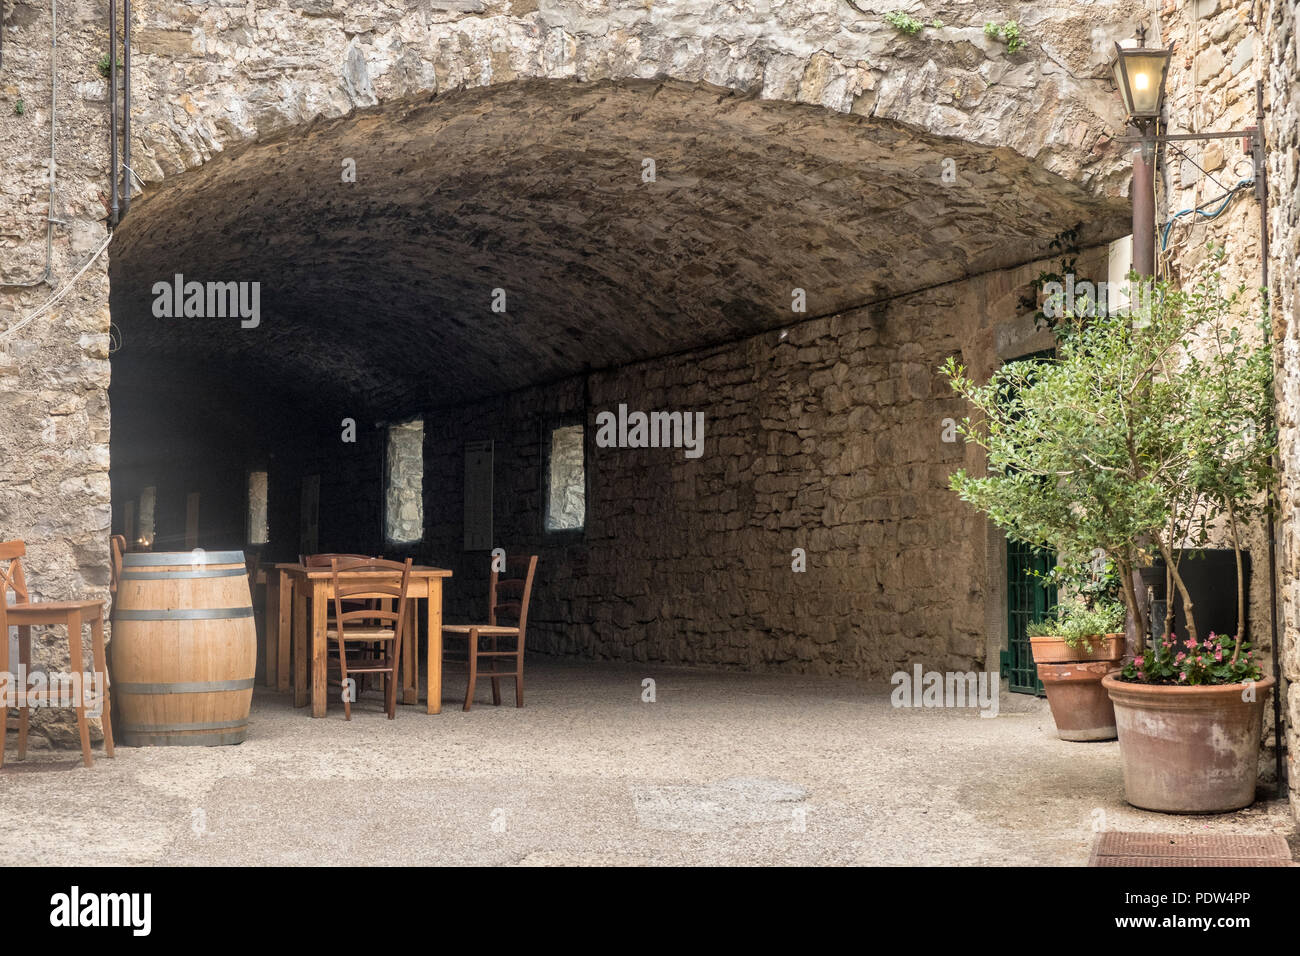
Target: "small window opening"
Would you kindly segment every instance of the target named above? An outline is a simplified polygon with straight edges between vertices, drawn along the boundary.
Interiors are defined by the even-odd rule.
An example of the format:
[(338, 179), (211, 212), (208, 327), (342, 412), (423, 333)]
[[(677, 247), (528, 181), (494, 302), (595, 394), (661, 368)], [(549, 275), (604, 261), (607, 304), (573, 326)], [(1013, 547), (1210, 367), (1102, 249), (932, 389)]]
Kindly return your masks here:
[(419, 542), (423, 536), (423, 420), (417, 420), (388, 427), (386, 470), (388, 478), (385, 510), (387, 539), (396, 544)]
[(552, 430), (550, 443), (549, 488), (546, 529), (550, 531), (581, 530), (585, 523), (585, 491), (584, 428), (581, 424), (558, 427)]
[(248, 515), (247, 540), (250, 545), (266, 545), (269, 540), (268, 513), (268, 473), (264, 471), (251, 471), (248, 477)]

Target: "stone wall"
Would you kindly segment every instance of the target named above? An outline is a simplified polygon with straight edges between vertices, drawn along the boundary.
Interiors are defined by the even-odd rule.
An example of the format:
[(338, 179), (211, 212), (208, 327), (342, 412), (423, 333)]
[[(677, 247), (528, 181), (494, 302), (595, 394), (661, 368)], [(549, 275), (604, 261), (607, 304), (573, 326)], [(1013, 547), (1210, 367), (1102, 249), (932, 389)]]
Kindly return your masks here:
[[(1262, 5), (1264, 41), (1261, 45), (1261, 63), (1269, 101), (1266, 131), (1268, 149), (1270, 254), (1270, 299), (1275, 339), (1279, 344), (1277, 393), (1280, 454), (1282, 469), (1280, 514), (1282, 549), (1279, 559), (1279, 596), (1283, 623), (1282, 670), (1288, 681), (1300, 680), (1300, 526), (1295, 517), (1300, 504), (1300, 292), (1300, 23), (1294, 2), (1270, 0)], [(1288, 704), (1288, 772), (1292, 810), (1300, 821), (1300, 793), (1294, 785), (1300, 774), (1297, 752), (1300, 747), (1300, 695), (1291, 693)]]
[[(1255, 5), (1248, 0), (1208, 0), (1196, 3), (1164, 3), (1161, 12), (1162, 43), (1176, 43), (1168, 80), (1166, 113), (1171, 134), (1239, 130), (1256, 125), (1256, 82), (1267, 77), (1274, 35), (1262, 32), (1250, 17)], [(1260, 207), (1253, 188), (1245, 188), (1212, 221), (1200, 216), (1182, 216), (1171, 230), (1167, 248), (1159, 253), (1161, 274), (1186, 285), (1210, 262), (1209, 244), (1222, 248), (1224, 255), (1219, 267), (1228, 290), (1240, 284), (1245, 287), (1240, 310), (1243, 334), (1260, 336), (1262, 261)], [(1222, 196), (1253, 176), (1252, 165), (1240, 138), (1172, 143), (1165, 148), (1157, 193), (1157, 220), (1162, 223), (1181, 210), (1195, 208)], [(1263, 521), (1254, 522), (1246, 529), (1242, 540), (1253, 561), (1248, 601), (1252, 641), (1266, 660), (1272, 655), (1267, 533)], [(1262, 778), (1270, 782), (1274, 776), (1272, 707), (1265, 720), (1266, 752), (1261, 764)], [(1285, 94), (1286, 84), (1272, 90), (1265, 84), (1266, 113), (1272, 117), (1279, 89)], [(1220, 529), (1215, 543), (1221, 547), (1231, 546), (1225, 529)], [(1268, 175), (1277, 178), (1277, 146), (1269, 133), (1275, 168)], [(1285, 700), (1288, 688), (1280, 681), (1279, 690)], [(1280, 342), (1278, 321), (1274, 322), (1275, 338)], [(1283, 633), (1283, 653), (1288, 644)], [(1276, 198), (1279, 186), (1271, 185)]]
[[(463, 444), (490, 438), (495, 448), (495, 547), (541, 553), (529, 634), (532, 646), (553, 654), (882, 677), (918, 661), (943, 670), (995, 666), (1001, 636), (988, 634), (987, 606), (998, 599), (1002, 569), (989, 564), (987, 523), (946, 488), (950, 471), (979, 461), (960, 441), (944, 442), (945, 420), (965, 414), (935, 370), (953, 353), (982, 376), (1002, 360), (1043, 347), (1033, 334), (1021, 336), (1018, 301), (1039, 267), (1030, 265), (913, 295), (867, 310), (805, 322), (777, 333), (520, 392), (492, 402), (428, 413), (426, 449), (426, 538), (420, 555), (456, 571), (447, 588), (447, 619), (482, 616), (489, 556), (462, 551)], [(586, 412), (586, 526), (580, 541), (543, 530), (550, 427), (559, 417)], [(704, 454), (691, 459), (679, 448), (601, 448), (594, 441), (597, 414), (624, 404), (631, 410), (704, 413)], [(796, 548), (806, 553), (806, 571), (794, 571)]]
[[(109, 316), (106, 254), (102, 252), (80, 279), (53, 307), (30, 318), (99, 251), (106, 238), (104, 197), (108, 190), (107, 85), (95, 68), (101, 49), (96, 30), (103, 15), (97, 3), (59, 4), (57, 27), (52, 27), (48, 3), (5, 4), (3, 67), (0, 71), (0, 472), (0, 539), (25, 538), (27, 576), (33, 595), (43, 599), (107, 598), (109, 578)], [(34, 719), (37, 735), (75, 744), (76, 732), (70, 711), (40, 710)], [(33, 640), (38, 665), (66, 667), (66, 641), (61, 633)], [(54, 103), (54, 197), (50, 206), (51, 94), (51, 29), (56, 31)], [(47, 217), (53, 221), (47, 247)]]

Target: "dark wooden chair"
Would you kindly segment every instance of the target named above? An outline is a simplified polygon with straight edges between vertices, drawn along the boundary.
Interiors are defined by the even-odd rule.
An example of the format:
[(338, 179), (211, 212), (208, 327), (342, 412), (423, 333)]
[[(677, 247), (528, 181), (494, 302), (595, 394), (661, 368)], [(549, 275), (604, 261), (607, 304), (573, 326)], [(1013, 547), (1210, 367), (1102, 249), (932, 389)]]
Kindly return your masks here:
[[(18, 630), (20, 668), (29, 670), (31, 662), (31, 627), (65, 627), (68, 636), (71, 671), (78, 678), (74, 688), (79, 691), (75, 707), (84, 766), (93, 766), (86, 710), (89, 696), (84, 681), (85, 671), (82, 644), (82, 625), (87, 622), (91, 625), (93, 665), (100, 681), (98, 700), (90, 700), (90, 705), (101, 709), (105, 755), (114, 757), (108, 684), (108, 671), (104, 639), (104, 602), (96, 600), (49, 602), (31, 602), (21, 560), (26, 556), (25, 542), (19, 540), (0, 542), (0, 604), (5, 604), (3, 626), (0, 630), (0, 671), (10, 671), (8, 626), (16, 626)], [(19, 707), (19, 759), (25, 758), (29, 723), (29, 698), (25, 698), (24, 706)], [(5, 738), (7, 734), (7, 705), (0, 699), (0, 767), (3, 766)], [(52, 688), (45, 692), (45, 703), (60, 707)], [(14, 595), (14, 603), (7, 602), (10, 590)]]
[[(327, 625), (326, 636), (331, 645), (337, 645), (338, 683), (346, 689), (351, 677), (384, 674), (385, 708), (389, 719), (395, 718), (396, 694), (404, 629), (408, 622), (407, 599), (412, 559), (408, 558), (403, 563), (370, 558), (339, 558), (332, 558), (334, 620)], [(352, 693), (343, 696), (346, 719), (351, 720)], [(389, 572), (376, 577), (373, 572)]]
[(127, 550), (126, 538), (122, 535), (111, 535), (110, 542), (111, 576), (110, 581), (110, 608), (109, 619), (112, 620), (123, 562), (123, 557)]
[[(515, 681), (516, 707), (523, 707), (523, 677), (526, 625), (530, 598), (538, 555), (506, 557), (504, 574), (499, 574), (494, 565), (490, 575), (488, 601), (488, 624), (443, 625), (444, 636), (465, 637), (467, 641), (467, 654), (464, 660), (454, 655), (444, 658), (444, 663), (465, 664), (468, 668), (468, 683), (463, 710), (471, 709), (477, 679), (487, 677), (491, 679), (494, 706), (501, 703), (500, 678), (513, 677)], [(513, 648), (502, 649), (499, 644), (502, 638), (513, 641)], [(499, 623), (499, 617), (516, 620), (514, 625)], [(509, 659), (513, 659), (513, 669), (505, 669)], [(480, 667), (479, 658), (485, 658), (486, 669)], [(481, 645), (486, 639), (487, 647)]]
[[(370, 561), (383, 556), (372, 556), (359, 554), (339, 553), (319, 553), (299, 556), (299, 563), (310, 569), (331, 568), (334, 559), (347, 560), (359, 560)], [(355, 609), (363, 607), (374, 607), (378, 606), (376, 601), (350, 601), (345, 603), (348, 609)], [(326, 612), (328, 621), (332, 622), (334, 618), (334, 606), (332, 601)], [(358, 683), (358, 693), (364, 692), (366, 685), (366, 680), (363, 674)]]

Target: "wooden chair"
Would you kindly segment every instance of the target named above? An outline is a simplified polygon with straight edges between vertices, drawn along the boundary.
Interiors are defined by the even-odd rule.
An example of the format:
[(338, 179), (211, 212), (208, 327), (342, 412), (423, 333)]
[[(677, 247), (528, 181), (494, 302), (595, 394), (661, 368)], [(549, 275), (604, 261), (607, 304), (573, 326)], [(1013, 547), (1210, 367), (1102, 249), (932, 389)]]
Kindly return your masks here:
[[(368, 558), (332, 558), (334, 620), (326, 629), (327, 640), (338, 648), (339, 684), (347, 689), (350, 675), (384, 674), (386, 712), (390, 720), (395, 718), (396, 694), (404, 629), (407, 623), (407, 599), (412, 561), (409, 557), (404, 563)], [(384, 577), (367, 579), (357, 577), (357, 572), (389, 571)], [(351, 694), (344, 693), (345, 719), (351, 720)], [(355, 607), (358, 601), (375, 602), (373, 606)]]
[[(101, 709), (105, 754), (114, 757), (108, 685), (108, 672), (103, 634), (104, 601), (31, 602), (21, 560), (27, 554), (24, 542), (17, 540), (0, 543), (0, 565), (0, 604), (6, 604), (0, 647), (0, 671), (9, 672), (8, 626), (18, 627), (20, 669), (27, 670), (31, 662), (31, 630), (33, 626), (67, 628), (71, 672), (84, 681), (84, 668), (82, 644), (82, 623), (89, 622), (91, 626), (94, 669), (101, 679), (99, 699), (91, 704)], [(78, 686), (78, 701), (75, 705), (83, 760), (85, 767), (93, 766), (86, 712), (88, 697), (84, 683)], [(30, 697), (19, 709), (19, 759), (25, 758), (28, 730)], [(5, 738), (7, 734), (7, 706), (0, 700), (0, 766), (3, 766)], [(52, 687), (43, 694), (46, 704), (58, 706)], [(14, 592), (14, 603), (8, 605), (8, 592)]]
[(110, 540), (111, 575), (110, 584), (110, 594), (111, 598), (109, 619), (112, 620), (123, 562), (123, 557), (127, 549), (126, 538), (122, 535), (111, 535)]
[[(506, 574), (510, 574), (512, 567), (524, 577), (500, 577), (494, 563), (489, 579), (488, 620), (487, 625), (443, 625), (443, 634), (468, 638), (467, 657), (463, 660), (456, 657), (444, 658), (444, 662), (468, 665), (468, 683), (463, 710), (470, 711), (477, 679), (491, 677), (494, 706), (501, 704), (500, 681), (501, 677), (513, 677), (516, 685), (516, 707), (523, 707), (523, 672), (527, 615), (538, 555), (509, 557), (505, 559)], [(514, 648), (503, 650), (498, 646), (499, 638), (514, 638)], [(503, 615), (517, 619), (517, 626), (498, 624), (498, 616)], [(514, 658), (513, 670), (502, 669), (508, 658)], [(488, 670), (480, 669), (479, 658), (487, 658)], [(488, 649), (482, 649), (480, 641), (485, 637), (488, 641)]]
[(110, 540), (111, 564), (111, 575), (110, 592), (116, 595), (123, 562), (123, 557), (127, 549), (126, 539), (124, 535), (111, 535)]
[[(299, 555), (299, 563), (310, 569), (331, 568), (334, 559), (370, 561), (383, 556), (371, 556), (359, 554), (337, 553), (318, 553), (309, 555)], [(378, 606), (377, 602), (373, 600), (365, 601), (350, 601), (345, 603), (348, 609), (357, 609), (363, 607), (373, 608)], [(334, 607), (332, 601), (327, 610), (327, 621), (334, 621)], [(358, 681), (358, 693), (364, 692), (366, 685), (366, 679), (364, 675)]]

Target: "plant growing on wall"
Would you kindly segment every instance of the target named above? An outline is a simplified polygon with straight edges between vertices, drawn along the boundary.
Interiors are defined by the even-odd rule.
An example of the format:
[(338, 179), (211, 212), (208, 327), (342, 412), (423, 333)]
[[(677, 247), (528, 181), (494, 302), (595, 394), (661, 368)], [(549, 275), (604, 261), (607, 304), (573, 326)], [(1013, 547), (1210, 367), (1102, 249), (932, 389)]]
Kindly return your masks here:
[[(113, 64), (109, 55), (106, 53), (101, 55), (96, 65), (99, 73), (105, 80), (110, 78)], [(120, 74), (123, 68), (123, 62), (119, 59), (116, 65)]]
[(1001, 24), (991, 21), (985, 23), (983, 30), (985, 35), (993, 39), (999, 39), (1006, 43), (1008, 53), (1013, 54), (1023, 49), (1025, 44), (1021, 36), (1017, 21), (1009, 20)]
[(923, 21), (915, 19), (902, 10), (893, 10), (883, 15), (884, 21), (906, 35), (913, 36), (921, 32), (925, 25)]
[(1219, 276), (1212, 272), (1186, 293), (1159, 283), (1140, 299), (1144, 306), (1129, 313), (1081, 309), (1073, 302), (1058, 327), (1059, 349), (1056, 361), (1007, 363), (980, 386), (951, 358), (942, 370), (954, 389), (969, 401), (979, 417), (962, 421), (962, 436), (987, 452), (987, 474), (977, 477), (960, 470), (951, 477), (951, 487), (1017, 539), (1067, 555), (1087, 555), (1099, 547), (1116, 566), (1123, 600), (1137, 627), (1137, 654), (1145, 651), (1147, 625), (1138, 609), (1132, 571), (1159, 554), (1183, 603), (1191, 641), (1199, 642), (1193, 603), (1178, 566), (1184, 549), (1204, 543), (1212, 523), (1225, 518), (1238, 551), (1241, 516), (1259, 506), (1260, 492), (1271, 483), (1272, 436), (1267, 413), (1271, 392), (1269, 346), (1245, 343), (1230, 319), (1239, 296), (1222, 294)]

